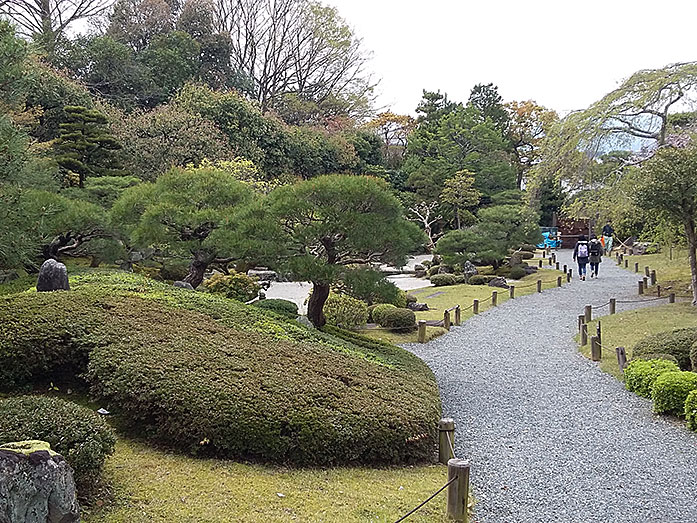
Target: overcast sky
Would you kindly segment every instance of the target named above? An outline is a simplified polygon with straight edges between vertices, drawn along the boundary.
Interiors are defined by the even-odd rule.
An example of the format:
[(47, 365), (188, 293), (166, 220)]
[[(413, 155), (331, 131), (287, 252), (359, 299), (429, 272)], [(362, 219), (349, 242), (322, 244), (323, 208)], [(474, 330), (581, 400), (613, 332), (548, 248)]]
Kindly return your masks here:
[(692, 0), (587, 0), (580, 2), (556, 0), (323, 0), (326, 4), (334, 5), (373, 53), (372, 70), (381, 79), (378, 102), (398, 113), (413, 113), (424, 89), (445, 91), (453, 101), (466, 101), (474, 84), (494, 82), (506, 101), (532, 99), (563, 114), (571, 110), (584, 108), (618, 86), (621, 81), (637, 70), (697, 59), (697, 3)]

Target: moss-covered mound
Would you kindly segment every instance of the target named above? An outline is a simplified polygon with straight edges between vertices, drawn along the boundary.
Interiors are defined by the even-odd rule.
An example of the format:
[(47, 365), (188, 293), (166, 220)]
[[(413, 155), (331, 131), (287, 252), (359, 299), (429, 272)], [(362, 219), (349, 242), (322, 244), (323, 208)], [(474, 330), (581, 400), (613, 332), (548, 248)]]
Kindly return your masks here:
[(341, 339), (224, 298), (169, 287), (141, 277), (119, 273), (85, 276), (70, 280), (73, 291), (53, 293), (22, 293), (0, 298), (0, 388), (7, 390), (42, 381), (59, 382), (82, 375), (94, 394), (141, 434), (183, 450), (228, 457), (250, 457), (301, 464), (362, 463), (394, 463), (428, 458), (432, 452), (440, 406), (437, 387), (430, 371), (421, 360), (401, 349)]

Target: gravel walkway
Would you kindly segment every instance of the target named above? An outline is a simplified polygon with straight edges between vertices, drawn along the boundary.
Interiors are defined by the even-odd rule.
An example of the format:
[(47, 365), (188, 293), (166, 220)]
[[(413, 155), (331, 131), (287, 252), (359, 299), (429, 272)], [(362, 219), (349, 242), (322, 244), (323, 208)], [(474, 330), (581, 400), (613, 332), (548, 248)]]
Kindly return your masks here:
[[(609, 259), (602, 263), (600, 279), (581, 282), (576, 277), (571, 285), (512, 300), (467, 321), (464, 325), (428, 344), (406, 347), (427, 362), (438, 378), (445, 414), (456, 420), (456, 453), (471, 461), (477, 518), (481, 523), (560, 522), (697, 522), (697, 436), (675, 421), (652, 414), (650, 402), (626, 391), (621, 383), (579, 354), (573, 340), (577, 318), (586, 304), (602, 305), (611, 298), (636, 299), (636, 275), (619, 268)], [(560, 251), (558, 260), (571, 266), (570, 251)], [(642, 305), (617, 305), (618, 311)]]

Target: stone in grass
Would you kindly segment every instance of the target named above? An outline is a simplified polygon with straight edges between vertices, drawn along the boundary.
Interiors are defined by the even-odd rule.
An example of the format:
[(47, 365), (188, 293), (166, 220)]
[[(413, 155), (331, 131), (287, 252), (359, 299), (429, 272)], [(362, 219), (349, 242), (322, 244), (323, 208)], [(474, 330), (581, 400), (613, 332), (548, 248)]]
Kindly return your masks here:
[(471, 276), (477, 275), (478, 274), (478, 270), (477, 269), (472, 262), (468, 261), (466, 261), (463, 265), (462, 270), (463, 274), (465, 277), (465, 281), (468, 282)]
[(420, 303), (412, 302), (414, 303), (409, 303), (407, 304), (407, 308), (413, 311), (421, 312), (422, 311), (428, 311), (429, 309), (428, 305), (425, 303)]
[(67, 269), (65, 265), (53, 259), (49, 259), (44, 262), (40, 269), (36, 287), (38, 292), (44, 292), (60, 290), (70, 290), (67, 273)]
[(496, 277), (489, 281), (488, 286), (496, 287), (506, 289), (510, 288), (506, 281), (506, 278), (502, 277)]
[(10, 523), (79, 523), (79, 510), (72, 470), (62, 456), (50, 450), (50, 446), (47, 442), (32, 440), (6, 444), (0, 447), (0, 521)]
[(191, 284), (187, 282), (183, 281), (175, 281), (173, 284), (174, 287), (193, 291), (195, 290)]

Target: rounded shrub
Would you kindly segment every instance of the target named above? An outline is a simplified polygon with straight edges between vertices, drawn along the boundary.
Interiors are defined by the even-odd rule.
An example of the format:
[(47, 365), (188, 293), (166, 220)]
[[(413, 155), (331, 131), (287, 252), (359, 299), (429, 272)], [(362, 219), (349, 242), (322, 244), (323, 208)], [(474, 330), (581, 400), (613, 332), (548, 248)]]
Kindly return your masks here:
[(162, 266), (159, 273), (160, 278), (164, 280), (175, 281), (181, 281), (186, 277), (189, 271), (189, 267), (188, 263), (177, 262), (173, 261), (165, 261)]
[(257, 282), (257, 280), (243, 273), (234, 272), (228, 275), (217, 273), (214, 274), (208, 279), (203, 282), (205, 289), (209, 292), (222, 295), (228, 298), (237, 300), (242, 302), (246, 302), (256, 297), (261, 287)]
[(662, 373), (655, 381), (651, 391), (651, 396), (654, 403), (654, 412), (661, 413), (672, 414), (678, 416), (684, 416), (685, 412), (685, 402), (687, 397), (691, 391), (697, 390), (697, 373), (684, 371)]
[(405, 296), (405, 300), (407, 305), (410, 304), (417, 303), (418, 299), (417, 297), (411, 294), (406, 294)]
[(537, 248), (535, 245), (531, 244), (524, 244), (520, 246), (520, 250), (533, 253), (535, 252)]
[(656, 360), (664, 360), (672, 362), (678, 367), (678, 360), (673, 355), (662, 353), (647, 353), (649, 354), (644, 354), (638, 357), (632, 358), (632, 361), (643, 360), (643, 361)]
[(695, 342), (692, 346), (690, 350), (690, 358), (691, 366), (693, 371), (697, 371), (697, 342)]
[(372, 310), (371, 317), (373, 322), (378, 323), (376, 324), (381, 324), (385, 313), (390, 310), (398, 308), (391, 304), (377, 304)]
[(534, 258), (534, 254), (535, 253), (531, 252), (524, 251), (520, 253), (523, 260), (533, 259)]
[(298, 306), (293, 302), (281, 299), (263, 299), (265, 300), (260, 300), (253, 303), (254, 306), (263, 309), (268, 310), (289, 318), (296, 318), (298, 315)]
[(427, 274), (430, 277), (439, 274), (440, 266), (439, 264), (434, 264), (428, 269)]
[(690, 430), (697, 431), (697, 390), (692, 390), (688, 395), (685, 402), (685, 418), (687, 422), (687, 425)]
[(381, 326), (396, 331), (405, 331), (413, 329), (416, 325), (416, 319), (415, 314), (412, 310), (404, 308), (395, 308), (386, 310), (382, 315), (380, 323)]
[(73, 468), (75, 479), (79, 486), (87, 487), (98, 476), (107, 456), (113, 453), (116, 438), (113, 430), (92, 410), (62, 399), (40, 396), (21, 396), (0, 400), (0, 444), (11, 442), (29, 440), (40, 440), (48, 442), (53, 450), (62, 455)]
[(451, 274), (437, 274), (430, 277), (431, 283), (435, 286), (448, 286), (457, 284), (457, 277)]
[(363, 302), (350, 296), (339, 294), (332, 294), (325, 302), (323, 310), (327, 323), (344, 328), (349, 329), (365, 324), (368, 320), (368, 306)]
[(673, 362), (661, 359), (645, 360), (638, 359), (630, 362), (624, 372), (625, 385), (628, 390), (644, 397), (650, 398), (652, 386), (658, 377), (667, 372), (675, 372), (680, 370), (677, 364)]
[(527, 275), (527, 273), (523, 267), (519, 266), (515, 266), (510, 269), (510, 271), (508, 277), (511, 279), (519, 280), (520, 279)]
[(474, 275), (470, 277), (467, 283), (471, 285), (486, 285), (495, 278), (495, 276), (487, 275), (481, 275), (477, 274), (479, 275)]
[(661, 332), (644, 338), (637, 343), (632, 351), (632, 356), (636, 358), (646, 354), (659, 353), (663, 353), (673, 355), (677, 360), (681, 370), (691, 370), (690, 352), (693, 345), (697, 340), (697, 328), (684, 328), (676, 330)]

